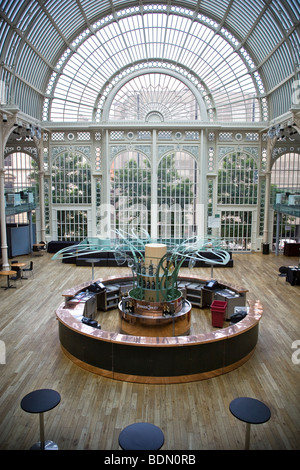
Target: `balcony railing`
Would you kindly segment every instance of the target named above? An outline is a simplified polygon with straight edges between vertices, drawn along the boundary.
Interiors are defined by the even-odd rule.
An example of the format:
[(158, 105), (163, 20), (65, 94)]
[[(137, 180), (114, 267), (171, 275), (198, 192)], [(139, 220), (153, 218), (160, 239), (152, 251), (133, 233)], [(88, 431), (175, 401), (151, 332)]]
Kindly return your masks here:
[(6, 216), (12, 215), (24, 212), (28, 212), (35, 209), (37, 204), (36, 199), (37, 201), (36, 195), (35, 188), (32, 187), (28, 188), (6, 188), (5, 193), (5, 210)]
[(277, 190), (275, 194), (273, 205), (274, 210), (282, 213), (291, 215), (296, 217), (300, 217), (300, 190), (296, 191), (284, 190), (279, 191)]

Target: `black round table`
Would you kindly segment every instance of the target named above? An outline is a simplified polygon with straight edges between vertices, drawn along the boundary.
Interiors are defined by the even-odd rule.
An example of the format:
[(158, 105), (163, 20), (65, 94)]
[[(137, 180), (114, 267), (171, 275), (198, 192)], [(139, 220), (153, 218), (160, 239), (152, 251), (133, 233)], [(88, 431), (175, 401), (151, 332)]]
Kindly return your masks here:
[(120, 447), (124, 450), (159, 450), (164, 443), (164, 435), (160, 428), (150, 423), (140, 422), (142, 423), (136, 423), (129, 425), (122, 430), (119, 436), (119, 443)]
[(229, 408), (232, 414), (237, 418), (242, 421), (247, 423), (246, 432), (245, 445), (245, 449), (248, 450), (250, 445), (250, 424), (261, 424), (266, 422), (270, 419), (271, 415), (270, 408), (262, 402), (256, 399), (247, 397), (240, 397), (233, 400), (230, 404)]
[(25, 411), (29, 413), (38, 413), (40, 422), (40, 441), (35, 444), (31, 447), (31, 450), (58, 450), (57, 444), (50, 440), (45, 441), (44, 434), (44, 413), (54, 408), (59, 404), (61, 399), (60, 395), (57, 391), (49, 389), (41, 389), (28, 393), (21, 401), (21, 408)]

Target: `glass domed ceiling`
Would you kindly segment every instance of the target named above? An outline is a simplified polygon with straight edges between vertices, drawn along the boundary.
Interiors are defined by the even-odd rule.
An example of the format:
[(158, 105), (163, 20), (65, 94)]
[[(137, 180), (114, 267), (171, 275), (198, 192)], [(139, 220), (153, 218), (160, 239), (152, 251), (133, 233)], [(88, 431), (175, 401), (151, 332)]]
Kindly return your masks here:
[(294, 82), (299, 80), (300, 58), (299, 19), (299, 3), (295, 0), (257, 0), (250, 2), (246, 0), (206, 0), (172, 1), (148, 2), (141, 0), (137, 3), (124, 0), (84, 0), (77, 2), (70, 0), (47, 0), (40, 2), (25, 0), (4, 0), (1, 4), (0, 15), (1, 19), (0, 30), (2, 103), (18, 105), (22, 111), (39, 119), (61, 121), (96, 121), (109, 114), (113, 103), (111, 96), (116, 97), (126, 82), (130, 83), (138, 75), (150, 78), (154, 71), (161, 74), (161, 79), (172, 76), (185, 85), (188, 79), (194, 88), (190, 89), (200, 107), (197, 119), (207, 120), (266, 121), (287, 112), (290, 108)]
[[(160, 74), (161, 80), (157, 80), (158, 74), (147, 74), (147, 68), (167, 67), (169, 74), (176, 73), (184, 78), (188, 76), (195, 81), (195, 85), (206, 101), (208, 113), (216, 120), (261, 121), (261, 109), (256, 96), (264, 92), (261, 82), (257, 83), (256, 78), (251, 72), (253, 64), (248, 56), (243, 57), (235, 51), (235, 40), (226, 36), (225, 30), (216, 32), (201, 15), (195, 20), (192, 11), (186, 11), (179, 16), (176, 12), (166, 12), (166, 6), (158, 12), (155, 8), (148, 6), (147, 11), (142, 13), (135, 8), (120, 12), (117, 20), (109, 17), (93, 25), (94, 30), (99, 28), (93, 36), (88, 33), (75, 40), (65, 64), (61, 63), (61, 71), (56, 82), (56, 77), (52, 77), (53, 88), (48, 90), (52, 97), (50, 105), (45, 107), (45, 119), (63, 121), (94, 120), (93, 110), (104, 105), (103, 98), (112, 86), (117, 86), (116, 70), (121, 70), (120, 78), (129, 77), (138, 70), (140, 74), (140, 95), (150, 99), (143, 108), (150, 108), (154, 104), (151, 98), (154, 88), (160, 87), (159, 108), (164, 107), (164, 119), (171, 119), (176, 114), (169, 112), (178, 87), (178, 81), (171, 86), (171, 78), (168, 79), (168, 92), (162, 90), (165, 85), (159, 85), (157, 81), (166, 82), (166, 74)], [(129, 100), (126, 104), (134, 106), (130, 113), (122, 113), (142, 120), (143, 115)], [(182, 104), (178, 118), (201, 118), (199, 113), (182, 113), (184, 107)], [(99, 95), (103, 100), (99, 105)], [(187, 98), (187, 108), (191, 98)], [(98, 108), (97, 116), (102, 115)], [(148, 82), (146, 87), (141, 82)]]
[[(179, 89), (178, 80), (171, 82), (171, 76), (167, 80), (165, 74), (148, 74), (147, 70), (165, 67), (170, 75), (174, 73), (183, 78), (189, 77), (195, 84), (195, 88), (201, 95), (201, 99), (207, 104), (207, 112), (214, 120), (251, 121), (263, 120), (257, 96), (264, 92), (262, 84), (251, 72), (253, 64), (248, 56), (244, 57), (236, 52), (234, 39), (225, 34), (225, 30), (216, 32), (217, 25), (212, 29), (207, 20), (200, 15), (195, 21), (192, 11), (186, 11), (179, 16), (176, 12), (166, 12), (166, 6), (159, 11), (148, 5), (147, 12), (142, 13), (135, 8), (120, 12), (117, 19), (108, 17), (92, 26), (94, 30), (99, 29), (92, 35), (87, 33), (74, 41), (65, 62), (57, 65), (62, 69), (59, 74), (54, 73), (48, 92), (52, 97), (45, 109), (44, 119), (55, 121), (94, 120), (93, 111), (98, 108), (97, 117), (101, 116), (101, 109), (105, 104), (104, 98), (126, 76), (132, 87), (135, 82), (135, 91), (131, 89), (129, 95), (133, 96), (140, 89), (140, 97), (148, 97), (147, 103), (143, 103), (143, 109), (135, 109), (135, 104), (128, 100), (127, 105), (133, 106), (129, 112), (123, 113), (125, 118), (129, 115), (143, 120), (147, 114), (146, 109), (153, 106), (153, 92), (156, 87), (157, 112), (164, 108), (163, 116), (167, 120), (174, 118), (175, 113), (170, 112), (171, 107), (175, 110), (173, 101)], [(200, 119), (200, 113), (187, 113), (184, 108), (190, 106), (191, 96), (179, 108), (177, 103), (178, 119)], [(139, 71), (140, 79), (130, 80), (131, 75)], [(119, 103), (114, 102), (112, 106), (115, 111)], [(163, 85), (167, 82), (168, 89)], [(119, 91), (117, 99), (121, 97)], [(116, 74), (120, 69), (122, 73)], [(126, 91), (130, 88), (128, 84)]]

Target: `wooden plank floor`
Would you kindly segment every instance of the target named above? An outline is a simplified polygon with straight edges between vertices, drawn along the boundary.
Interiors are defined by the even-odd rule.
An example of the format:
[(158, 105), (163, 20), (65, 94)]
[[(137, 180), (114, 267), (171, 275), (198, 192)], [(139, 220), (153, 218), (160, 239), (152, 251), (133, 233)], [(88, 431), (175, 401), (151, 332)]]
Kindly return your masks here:
[[(39, 439), (38, 416), (25, 413), (20, 407), (21, 398), (30, 391), (40, 388), (53, 388), (61, 394), (61, 403), (53, 410), (45, 414), (45, 426), (46, 438), (54, 440), (62, 450), (82, 450), (93, 449), (118, 450), (118, 435), (123, 427), (133, 422), (148, 421), (160, 426), (166, 436), (163, 450), (199, 450), (244, 449), (245, 424), (235, 419), (229, 411), (229, 402), (239, 396), (250, 396), (264, 401), (271, 409), (271, 420), (264, 424), (251, 427), (251, 449), (295, 450), (300, 448), (300, 364), (294, 364), (292, 358), (294, 341), (300, 340), (300, 286), (291, 286), (277, 276), (279, 266), (299, 263), (298, 259), (257, 253), (234, 255), (234, 268), (218, 268), (214, 270), (214, 277), (249, 288), (248, 299), (261, 299), (265, 311), (260, 324), (259, 340), (254, 354), (248, 362), (238, 369), (220, 377), (192, 383), (173, 385), (144, 385), (115, 381), (92, 374), (74, 365), (61, 351), (55, 309), (62, 301), (62, 291), (91, 278), (91, 268), (74, 266), (51, 260), (51, 255), (47, 253), (42, 257), (20, 256), (19, 261), (34, 261), (34, 277), (19, 283), (17, 289), (0, 289), (1, 315), (0, 340), (4, 342), (6, 349), (6, 362), (0, 365), (0, 450), (26, 450)], [(130, 272), (127, 268), (95, 268), (96, 278), (111, 274)], [(210, 278), (210, 268), (197, 268), (192, 272), (204, 278)], [(5, 286), (6, 279), (1, 277), (0, 282)], [(181, 273), (189, 273), (189, 269), (183, 269)]]

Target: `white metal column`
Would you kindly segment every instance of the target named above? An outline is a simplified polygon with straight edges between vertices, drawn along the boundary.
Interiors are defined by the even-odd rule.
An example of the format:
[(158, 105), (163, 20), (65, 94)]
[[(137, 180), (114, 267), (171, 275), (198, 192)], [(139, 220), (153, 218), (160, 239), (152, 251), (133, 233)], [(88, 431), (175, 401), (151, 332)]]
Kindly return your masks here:
[(153, 129), (152, 146), (152, 151), (151, 174), (151, 234), (151, 238), (155, 240), (158, 238), (158, 215), (157, 192), (157, 177), (158, 173), (157, 156), (157, 133), (156, 129)]

